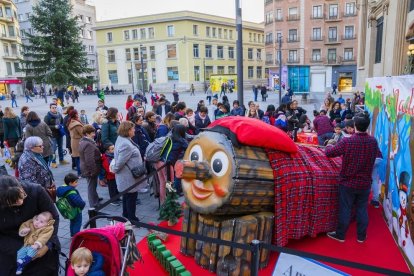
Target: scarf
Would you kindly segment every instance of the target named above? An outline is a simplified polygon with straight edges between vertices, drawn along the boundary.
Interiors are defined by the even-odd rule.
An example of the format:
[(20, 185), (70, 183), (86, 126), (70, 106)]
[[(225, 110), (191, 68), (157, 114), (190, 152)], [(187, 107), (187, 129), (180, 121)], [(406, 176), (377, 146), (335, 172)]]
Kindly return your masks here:
[(39, 125), (41, 121), (39, 120), (35, 120), (28, 122), (29, 125), (33, 127), (35, 127)]

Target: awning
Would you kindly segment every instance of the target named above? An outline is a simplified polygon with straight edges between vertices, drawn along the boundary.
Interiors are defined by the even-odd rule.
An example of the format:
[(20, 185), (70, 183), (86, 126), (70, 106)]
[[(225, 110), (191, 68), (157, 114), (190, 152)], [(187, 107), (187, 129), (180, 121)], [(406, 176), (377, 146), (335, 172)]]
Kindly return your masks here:
[(6, 80), (0, 80), (0, 84), (21, 84), (22, 82), (22, 80), (18, 79), (8, 79)]

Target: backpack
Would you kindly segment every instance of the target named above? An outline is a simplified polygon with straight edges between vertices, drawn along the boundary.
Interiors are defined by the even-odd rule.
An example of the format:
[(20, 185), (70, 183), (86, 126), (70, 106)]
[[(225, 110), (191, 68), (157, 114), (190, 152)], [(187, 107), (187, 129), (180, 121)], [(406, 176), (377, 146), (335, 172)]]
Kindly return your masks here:
[(283, 114), (278, 114), (276, 118), (275, 117), (274, 126), (275, 126), (283, 130), (286, 130), (287, 129), (287, 125), (286, 116)]
[(70, 220), (74, 219), (78, 214), (79, 212), (79, 208), (75, 207), (72, 206), (67, 198), (67, 196), (71, 195), (72, 194), (76, 194), (76, 191), (72, 190), (66, 192), (63, 197), (61, 197), (57, 200), (56, 205), (57, 208), (63, 217)]
[(172, 148), (172, 140), (170, 134), (166, 136), (157, 138), (151, 143), (147, 146), (145, 154), (145, 160), (149, 162), (156, 162), (160, 161), (162, 156), (166, 149), (167, 153), (166, 158), (167, 158)]

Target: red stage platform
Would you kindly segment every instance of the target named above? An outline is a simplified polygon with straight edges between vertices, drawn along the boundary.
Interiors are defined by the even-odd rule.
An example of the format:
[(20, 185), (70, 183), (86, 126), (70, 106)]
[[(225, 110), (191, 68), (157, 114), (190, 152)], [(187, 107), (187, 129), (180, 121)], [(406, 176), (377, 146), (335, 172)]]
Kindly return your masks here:
[[(287, 247), (303, 251), (370, 265), (410, 273), (409, 269), (390, 232), (382, 216), (382, 209), (375, 209), (369, 206), (369, 224), (366, 243), (361, 244), (356, 241), (356, 221), (351, 224), (344, 243), (340, 243), (334, 240), (328, 238), (324, 235), (320, 235), (316, 238), (307, 238), (300, 240), (290, 241)], [(138, 243), (138, 248), (143, 257), (143, 263), (136, 263), (134, 271), (130, 270), (130, 275), (146, 275), (150, 274), (155, 276), (162, 275), (168, 275), (163, 269), (148, 249), (146, 239)], [(196, 264), (193, 258), (182, 255), (179, 251), (180, 237), (169, 235), (167, 240), (164, 244), (184, 265), (192, 274), (198, 276), (215, 274), (203, 269)], [(374, 275), (380, 275), (375, 273), (370, 273), (359, 270), (326, 263), (326, 264), (346, 273), (363, 276)], [(260, 271), (259, 275), (271, 275), (273, 271), (277, 258), (277, 254), (272, 254), (268, 267)], [(177, 230), (181, 230), (181, 220), (173, 229)], [(161, 223), (160, 226), (167, 227), (165, 223)]]

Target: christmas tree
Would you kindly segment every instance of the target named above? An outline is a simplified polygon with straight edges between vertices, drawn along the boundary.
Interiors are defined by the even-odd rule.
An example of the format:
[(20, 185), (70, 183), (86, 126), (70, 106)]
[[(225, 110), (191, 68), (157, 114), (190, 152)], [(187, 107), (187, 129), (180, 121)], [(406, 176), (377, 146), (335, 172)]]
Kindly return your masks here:
[(34, 32), (25, 34), (28, 39), (28, 43), (24, 47), (23, 71), (25, 71), (27, 79), (33, 79), (38, 83), (46, 83), (54, 85), (82, 84), (87, 80), (83, 75), (92, 71), (88, 66), (85, 48), (80, 39), (81, 27), (78, 23), (77, 17), (72, 14), (72, 7), (68, 0), (41, 0), (37, 5), (33, 7), (33, 13), (30, 17), (30, 21)]
[(175, 189), (171, 187), (171, 182), (167, 182), (166, 185), (167, 194), (166, 195), (166, 199), (160, 209), (160, 213), (159, 220), (167, 220), (169, 226), (175, 225), (177, 223), (178, 219), (182, 214), (181, 206), (177, 200), (178, 196)]

